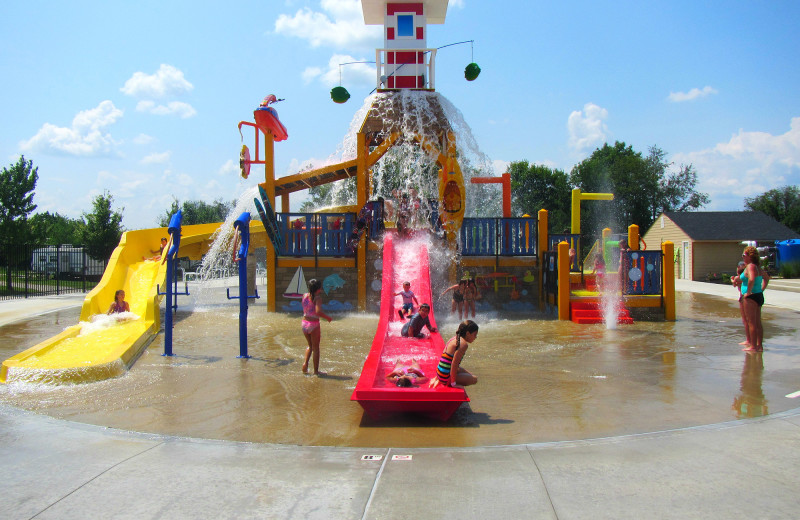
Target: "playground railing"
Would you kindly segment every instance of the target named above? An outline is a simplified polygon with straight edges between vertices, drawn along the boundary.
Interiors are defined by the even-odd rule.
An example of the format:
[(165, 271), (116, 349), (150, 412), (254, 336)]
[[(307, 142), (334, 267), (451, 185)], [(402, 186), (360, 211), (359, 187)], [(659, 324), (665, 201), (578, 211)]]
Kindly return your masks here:
[(347, 256), (346, 245), (355, 225), (355, 213), (292, 213), (277, 213), (278, 227), (283, 239), (283, 247), (278, 253), (283, 256), (323, 256), (328, 257)]
[(462, 223), (460, 238), (461, 238), (461, 254), (465, 256), (537, 256), (537, 244), (538, 238), (536, 218), (465, 218)]
[(577, 253), (571, 258), (570, 267), (570, 272), (578, 272), (582, 271), (581, 266), (579, 263), (578, 254), (581, 250), (580, 245), (580, 234), (550, 234), (548, 237), (548, 251), (556, 251), (559, 243), (563, 241), (567, 242), (570, 249)]
[(542, 274), (542, 282), (545, 299), (545, 301), (550, 301), (550, 296), (554, 302), (557, 298), (558, 290), (557, 252), (553, 251), (548, 251), (543, 253), (542, 265), (543, 265)]
[(662, 251), (627, 251), (622, 255), (623, 267), (621, 271), (623, 278), (623, 294), (630, 295), (662, 295)]

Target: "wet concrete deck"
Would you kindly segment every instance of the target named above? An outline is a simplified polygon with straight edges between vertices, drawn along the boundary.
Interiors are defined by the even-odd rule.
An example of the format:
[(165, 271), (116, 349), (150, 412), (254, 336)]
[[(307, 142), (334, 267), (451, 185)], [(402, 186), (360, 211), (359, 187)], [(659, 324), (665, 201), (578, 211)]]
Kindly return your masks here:
[[(394, 518), (408, 514), (455, 518), (761, 518), (797, 518), (800, 453), (800, 407), (762, 417), (666, 431), (586, 440), (468, 448), (360, 448), (306, 447), (195, 439), (123, 431), (50, 418), (0, 404), (0, 454), (4, 471), (0, 505), (8, 518), (83, 518), (90, 516), (121, 518), (193, 518), (204, 517), (285, 518)], [(679, 281), (677, 290), (729, 296), (730, 287)], [(800, 312), (800, 293), (771, 291), (769, 302)], [(45, 301), (20, 311), (20, 316), (63, 306), (64, 301)], [(0, 316), (13, 313), (13, 302), (1, 302)], [(362, 460), (363, 455), (378, 455), (380, 459)]]

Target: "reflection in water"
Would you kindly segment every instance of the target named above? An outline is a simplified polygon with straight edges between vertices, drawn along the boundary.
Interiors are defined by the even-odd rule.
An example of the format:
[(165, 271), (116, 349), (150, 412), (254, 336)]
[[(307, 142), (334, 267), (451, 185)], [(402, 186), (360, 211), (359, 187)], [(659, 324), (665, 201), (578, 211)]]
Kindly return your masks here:
[[(301, 332), (299, 315), (267, 312), (262, 301), (249, 307), (249, 359), (238, 359), (238, 305), (227, 301), (223, 287), (201, 305), (192, 302), (194, 295), (181, 303), (174, 330), (174, 357), (163, 357), (163, 334), (157, 337), (131, 370), (122, 377), (97, 383), (58, 387), (24, 384), (0, 385), (0, 402), (59, 418), (129, 430), (216, 439), (307, 445), (394, 447), (502, 445), (600, 437), (722, 422), (731, 418), (731, 390), (741, 386), (742, 418), (756, 410), (764, 414), (768, 398), (774, 414), (796, 405), (782, 396), (794, 390), (800, 377), (799, 334), (796, 327), (797, 313), (769, 309), (765, 321), (765, 356), (781, 371), (764, 371), (760, 356), (748, 355), (743, 369), (739, 343), (741, 329), (736, 301), (678, 293), (678, 322), (636, 323), (609, 330), (603, 325), (580, 325), (539, 314), (513, 318), (479, 311), (480, 337), (469, 349), (469, 367), (481, 375), (481, 384), (467, 389), (471, 402), (462, 406), (446, 424), (405, 414), (378, 422), (369, 421), (358, 404), (349, 400), (373, 338), (378, 319), (374, 314), (334, 314), (332, 324), (324, 324), (321, 368), (329, 377), (305, 376), (300, 369), (306, 344)], [(5, 359), (78, 322), (79, 309), (49, 314), (0, 328), (0, 358)], [(436, 307), (439, 328), (448, 337), (454, 333), (459, 319)], [(450, 306), (446, 299), (436, 304)]]
[(748, 418), (764, 416), (768, 414), (767, 400), (762, 389), (762, 377), (764, 368), (763, 359), (763, 352), (747, 352), (745, 356), (744, 362), (741, 374), (740, 393), (734, 398), (732, 408), (736, 413), (737, 418), (747, 417)]

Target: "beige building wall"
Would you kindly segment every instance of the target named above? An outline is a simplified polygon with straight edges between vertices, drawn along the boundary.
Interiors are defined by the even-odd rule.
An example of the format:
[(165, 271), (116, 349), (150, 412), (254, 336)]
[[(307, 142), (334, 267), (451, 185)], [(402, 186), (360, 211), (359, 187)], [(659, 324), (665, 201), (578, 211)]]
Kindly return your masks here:
[[(646, 250), (660, 250), (662, 242), (671, 241), (673, 242), (677, 260), (673, 259), (674, 263), (675, 275), (678, 278), (683, 278), (682, 274), (682, 263), (688, 260), (688, 272), (691, 273), (692, 259), (692, 251), (691, 242), (689, 243), (688, 252), (688, 259), (684, 259), (684, 248), (683, 243), (690, 240), (688, 236), (670, 219), (663, 215), (660, 215), (651, 227), (645, 234), (643, 238), (647, 246)], [(692, 278), (690, 274), (687, 278)]]
[(693, 280), (700, 281), (706, 281), (709, 273), (726, 273), (729, 275), (735, 274), (737, 265), (740, 260), (744, 246), (737, 242), (693, 242), (692, 247), (695, 260), (693, 266)]
[[(709, 273), (721, 273), (734, 274), (742, 253), (744, 246), (736, 241), (698, 241), (692, 242), (689, 236), (670, 219), (661, 214), (643, 237), (647, 245), (647, 250), (658, 250), (663, 242), (669, 240), (674, 243), (676, 258), (674, 264), (676, 277), (689, 279), (697, 281), (707, 281)], [(685, 277), (683, 263), (686, 262)], [(686, 248), (684, 242), (689, 242)]]

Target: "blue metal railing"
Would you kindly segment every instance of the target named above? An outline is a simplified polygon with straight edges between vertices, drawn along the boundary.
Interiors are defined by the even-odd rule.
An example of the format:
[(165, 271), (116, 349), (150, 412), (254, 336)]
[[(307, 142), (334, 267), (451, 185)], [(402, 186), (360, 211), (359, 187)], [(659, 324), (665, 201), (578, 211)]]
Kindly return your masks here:
[(581, 250), (580, 245), (580, 234), (550, 234), (548, 237), (548, 251), (556, 251), (559, 243), (563, 241), (567, 242), (570, 249), (576, 253), (571, 257), (570, 266), (570, 272), (580, 272), (581, 268), (579, 261), (578, 254)]
[(557, 299), (558, 285), (557, 258), (557, 252), (551, 251), (543, 252), (542, 267), (542, 283), (546, 301), (548, 296), (551, 296)]
[(284, 246), (278, 253), (283, 256), (347, 256), (346, 246), (349, 238), (355, 226), (355, 214), (351, 213), (279, 213), (277, 216), (279, 231), (283, 237)]
[(537, 256), (537, 218), (468, 218), (463, 220), (461, 230), (461, 255), (466, 256), (491, 256), (495, 255), (508, 256)]

